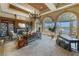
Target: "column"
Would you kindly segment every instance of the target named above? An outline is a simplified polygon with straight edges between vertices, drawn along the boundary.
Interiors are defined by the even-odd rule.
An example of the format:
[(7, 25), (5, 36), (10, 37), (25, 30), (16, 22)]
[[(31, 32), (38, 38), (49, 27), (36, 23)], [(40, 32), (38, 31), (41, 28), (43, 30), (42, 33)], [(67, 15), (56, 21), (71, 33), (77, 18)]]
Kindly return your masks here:
[(78, 16), (77, 23), (77, 37), (79, 40), (79, 18)]
[(73, 33), (73, 21), (71, 19), (70, 24), (70, 35), (74, 34)]

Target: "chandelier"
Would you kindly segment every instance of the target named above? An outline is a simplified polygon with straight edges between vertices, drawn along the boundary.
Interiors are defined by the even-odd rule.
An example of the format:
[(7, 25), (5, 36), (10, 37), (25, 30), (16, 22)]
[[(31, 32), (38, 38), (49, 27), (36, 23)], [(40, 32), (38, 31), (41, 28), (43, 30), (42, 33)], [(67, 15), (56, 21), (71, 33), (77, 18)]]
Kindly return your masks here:
[(29, 13), (29, 17), (35, 19), (39, 19), (40, 18), (40, 14), (36, 12), (32, 13)]

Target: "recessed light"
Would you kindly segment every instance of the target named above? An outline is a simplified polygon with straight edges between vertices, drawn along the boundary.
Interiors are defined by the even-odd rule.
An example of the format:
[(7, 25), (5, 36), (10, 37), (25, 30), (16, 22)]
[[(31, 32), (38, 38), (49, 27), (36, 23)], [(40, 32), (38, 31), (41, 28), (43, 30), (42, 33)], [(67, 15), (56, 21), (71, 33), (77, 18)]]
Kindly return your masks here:
[(39, 8), (44, 8), (42, 6)]

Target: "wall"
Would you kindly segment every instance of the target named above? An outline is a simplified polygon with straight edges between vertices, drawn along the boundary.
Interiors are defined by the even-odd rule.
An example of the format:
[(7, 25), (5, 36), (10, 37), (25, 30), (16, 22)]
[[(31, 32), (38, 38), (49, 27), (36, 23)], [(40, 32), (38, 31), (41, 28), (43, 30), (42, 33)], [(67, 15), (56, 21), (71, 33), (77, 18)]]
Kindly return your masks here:
[(7, 3), (0, 3), (1, 9), (0, 10), (4, 11), (5, 12), (12, 13), (10, 14), (6, 14), (2, 13), (0, 15), (4, 16), (4, 14), (6, 18), (7, 17), (14, 18), (14, 15), (11, 15), (14, 14), (15, 14), (27, 17), (26, 19), (23, 17), (19, 17), (18, 15), (18, 19), (25, 20), (29, 20), (29, 15), (23, 12), (9, 8), (9, 4)]
[(28, 16), (28, 14), (21, 12), (17, 10), (11, 9), (9, 7), (9, 3), (2, 3), (0, 4), (1, 6), (2, 11), (5, 11), (10, 13), (15, 14), (26, 16)]
[[(15, 26), (18, 26), (18, 24), (19, 22), (22, 22), (22, 23), (27, 23), (27, 22), (30, 22), (29, 20), (30, 20), (28, 14), (25, 13), (17, 10), (14, 10), (14, 9), (9, 8), (9, 3), (0, 3), (0, 16), (7, 17), (7, 18), (12, 18), (8, 20), (14, 20), (15, 21)], [(21, 15), (16, 17), (17, 19), (15, 19), (15, 15), (14, 14)], [(7, 13), (3, 13), (3, 12), (1, 12), (1, 11), (7, 12)], [(23, 22), (26, 21), (26, 22)], [(24, 16), (26, 16), (24, 17)], [(25, 17), (27, 17), (25, 18)], [(10, 13), (10, 14), (9, 14)], [(17, 20), (18, 19), (18, 20)], [(23, 20), (24, 20), (24, 21)]]

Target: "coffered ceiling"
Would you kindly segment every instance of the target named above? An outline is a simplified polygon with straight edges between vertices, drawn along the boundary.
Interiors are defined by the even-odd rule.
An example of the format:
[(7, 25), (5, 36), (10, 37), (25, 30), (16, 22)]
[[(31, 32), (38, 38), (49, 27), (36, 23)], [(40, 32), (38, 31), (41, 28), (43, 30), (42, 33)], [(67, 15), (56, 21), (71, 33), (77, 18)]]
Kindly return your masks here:
[(36, 9), (40, 11), (40, 13), (44, 13), (45, 12), (53, 10), (51, 11), (53, 11), (64, 6), (71, 4), (72, 3), (28, 3), (29, 5)]
[(43, 3), (28, 3), (28, 4), (37, 9), (40, 11), (48, 10), (49, 8)]
[[(38, 12), (39, 11), (40, 14), (44, 15), (45, 14), (58, 10), (58, 9), (62, 9), (65, 8), (66, 6), (71, 5), (72, 3), (15, 3), (15, 4), (13, 4), (13, 5), (16, 5), (18, 7), (19, 4), (19, 7), (25, 7), (23, 9), (19, 9), (19, 8), (14, 8), (15, 6), (13, 6), (12, 5), (10, 7), (14, 8), (14, 9), (17, 9), (21, 11), (24, 11), (25, 12), (25, 11), (28, 11), (27, 9), (29, 9), (29, 10), (33, 10), (32, 14), (34, 11), (37, 11)], [(25, 10), (22, 10), (25, 9)], [(28, 8), (26, 9), (26, 8)]]

